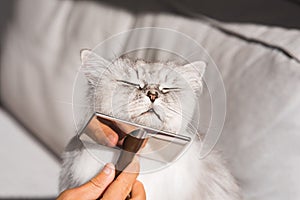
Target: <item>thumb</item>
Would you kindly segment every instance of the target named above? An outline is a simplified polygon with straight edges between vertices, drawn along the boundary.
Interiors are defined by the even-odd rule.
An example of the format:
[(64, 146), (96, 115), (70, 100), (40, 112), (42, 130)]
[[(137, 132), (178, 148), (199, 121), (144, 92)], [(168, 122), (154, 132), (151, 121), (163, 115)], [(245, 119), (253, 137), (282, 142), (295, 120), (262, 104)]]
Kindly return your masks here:
[(88, 182), (81, 186), (75, 189), (77, 193), (81, 198), (82, 199), (97, 199), (106, 189), (109, 185), (114, 179), (115, 173), (115, 168), (113, 164), (109, 163), (104, 166), (104, 167), (97, 175)]

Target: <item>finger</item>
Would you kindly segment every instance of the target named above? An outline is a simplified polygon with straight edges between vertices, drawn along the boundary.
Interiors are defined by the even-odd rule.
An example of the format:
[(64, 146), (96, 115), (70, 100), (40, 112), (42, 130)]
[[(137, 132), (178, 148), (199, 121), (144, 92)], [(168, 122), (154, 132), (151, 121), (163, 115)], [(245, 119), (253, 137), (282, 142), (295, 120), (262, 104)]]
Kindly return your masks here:
[(109, 126), (105, 124), (100, 122), (95, 118), (94, 120), (93, 118), (87, 127), (87, 134), (94, 140), (98, 143), (104, 145), (110, 146), (114, 146), (116, 145), (118, 140), (118, 136)]
[(117, 178), (107, 189), (103, 196), (102, 200), (119, 199), (125, 199), (131, 191), (132, 189), (132, 187), (135, 182), (138, 175), (139, 169), (139, 164), (135, 158), (134, 161), (128, 165), (128, 166)]
[(68, 189), (70, 190), (66, 190), (59, 195), (56, 199), (57, 200), (73, 200), (73, 199), (75, 200), (76, 198), (73, 194), (73, 189)]
[(144, 200), (146, 199), (146, 195), (145, 190), (143, 185), (140, 181), (136, 180), (132, 187), (131, 196), (131, 200)]
[[(118, 134), (107, 125), (99, 122), (99, 124), (101, 128), (104, 133), (104, 145), (113, 146), (115, 146), (117, 144), (118, 140)], [(102, 134), (101, 136), (103, 136)]]
[(137, 129), (138, 128), (132, 125), (127, 124), (125, 123), (115, 122), (118, 127), (125, 133), (127, 134)]
[(77, 193), (76, 194), (82, 198), (80, 199), (97, 199), (106, 189), (113, 180), (115, 175), (115, 168), (113, 164), (109, 163), (107, 164), (106, 164), (102, 171), (99, 173), (87, 183), (77, 188), (76, 187)]

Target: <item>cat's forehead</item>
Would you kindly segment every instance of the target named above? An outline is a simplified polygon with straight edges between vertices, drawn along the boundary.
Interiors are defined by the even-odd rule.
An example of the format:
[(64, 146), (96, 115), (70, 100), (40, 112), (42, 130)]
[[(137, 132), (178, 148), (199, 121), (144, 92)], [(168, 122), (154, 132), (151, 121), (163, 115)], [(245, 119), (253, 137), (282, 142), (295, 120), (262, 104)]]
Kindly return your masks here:
[(134, 67), (138, 73), (150, 74), (154, 74), (164, 72), (171, 72), (173, 67), (174, 67), (174, 64), (162, 62), (152, 62), (138, 61), (134, 63)]
[(172, 79), (179, 75), (174, 71), (174, 67), (173, 65), (161, 62), (157, 62), (153, 63), (138, 63), (138, 64), (135, 68), (139, 78), (145, 79), (145, 81), (149, 82), (153, 81), (153, 82), (157, 81), (164, 82), (168, 81), (171, 79)]
[(163, 63), (145, 63), (143, 64), (136, 64), (135, 68), (138, 73), (145, 74), (155, 74), (160, 71), (164, 71), (168, 69), (167, 68)]
[(175, 63), (169, 62), (148, 62), (141, 60), (135, 60), (135, 61), (128, 59), (120, 59), (114, 63), (116, 67), (114, 71), (115, 77), (118, 73), (120, 79), (129, 80), (133, 82), (144, 82), (148, 84), (175, 84), (173, 83), (180, 84), (181, 75), (176, 72), (175, 67), (179, 67)]

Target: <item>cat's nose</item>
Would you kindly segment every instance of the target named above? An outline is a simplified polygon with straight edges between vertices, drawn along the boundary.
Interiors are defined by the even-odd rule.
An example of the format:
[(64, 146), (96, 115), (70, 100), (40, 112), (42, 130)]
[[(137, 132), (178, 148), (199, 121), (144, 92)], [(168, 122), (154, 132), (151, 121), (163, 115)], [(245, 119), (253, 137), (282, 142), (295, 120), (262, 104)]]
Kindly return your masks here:
[(147, 95), (150, 99), (151, 102), (154, 102), (156, 98), (157, 100), (158, 96), (158, 92), (154, 91), (149, 91), (148, 90)]

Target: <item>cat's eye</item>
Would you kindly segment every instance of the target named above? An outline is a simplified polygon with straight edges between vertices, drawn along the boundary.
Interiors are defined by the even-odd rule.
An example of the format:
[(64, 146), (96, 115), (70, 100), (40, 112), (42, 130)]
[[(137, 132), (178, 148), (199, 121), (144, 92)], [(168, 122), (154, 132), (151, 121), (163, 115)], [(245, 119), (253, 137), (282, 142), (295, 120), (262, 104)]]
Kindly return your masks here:
[(138, 89), (143, 90), (146, 86), (146, 84), (145, 83), (141, 83), (141, 85), (140, 83)]
[(168, 89), (164, 88), (160, 90), (162, 91), (161, 92), (164, 94), (168, 93), (170, 91)]
[(138, 88), (141, 86), (138, 84), (134, 83), (123, 80), (117, 80), (117, 82), (119, 82), (123, 83), (127, 85), (133, 86)]
[(159, 87), (159, 90), (164, 94), (165, 94), (171, 91), (177, 91), (181, 88), (175, 87)]
[(136, 87), (138, 89), (143, 90), (146, 86), (146, 84), (142, 82), (143, 83), (138, 84), (130, 82), (123, 80), (117, 80), (117, 82), (120, 82), (124, 84)]
[(162, 88), (161, 91), (164, 95), (165, 94), (169, 92), (170, 92), (171, 88)]

